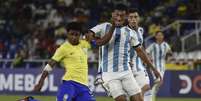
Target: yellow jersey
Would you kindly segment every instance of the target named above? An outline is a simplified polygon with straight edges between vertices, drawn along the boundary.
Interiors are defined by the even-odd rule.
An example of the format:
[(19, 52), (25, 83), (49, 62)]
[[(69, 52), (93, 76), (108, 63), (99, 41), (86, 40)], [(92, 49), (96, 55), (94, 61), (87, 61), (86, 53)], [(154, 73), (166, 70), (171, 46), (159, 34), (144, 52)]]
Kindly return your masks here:
[(74, 46), (67, 41), (60, 46), (56, 51), (52, 58), (54, 60), (61, 63), (64, 66), (65, 70), (65, 74), (64, 74), (62, 79), (65, 80), (70, 80), (75, 81), (77, 82), (85, 85), (88, 86), (88, 73), (87, 50), (91, 47), (89, 43), (88, 42), (84, 40), (80, 40), (79, 44)]

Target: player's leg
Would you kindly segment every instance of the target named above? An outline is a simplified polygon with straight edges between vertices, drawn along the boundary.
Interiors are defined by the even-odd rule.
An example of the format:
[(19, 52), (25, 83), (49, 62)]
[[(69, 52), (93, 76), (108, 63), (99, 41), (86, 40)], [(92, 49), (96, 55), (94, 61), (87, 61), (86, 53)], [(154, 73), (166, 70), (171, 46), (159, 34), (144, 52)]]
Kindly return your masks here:
[[(152, 101), (152, 94), (151, 89), (149, 85), (145, 85), (142, 89), (144, 89), (144, 92), (143, 90), (144, 94), (144, 101)], [(145, 91), (144, 87), (145, 88), (147, 89)]]
[(82, 100), (87, 101), (95, 101), (97, 100), (93, 97), (87, 92), (83, 92), (83, 94), (76, 98), (74, 101), (84, 101)]
[(147, 73), (145, 69), (144, 71), (140, 71), (135, 73), (134, 72), (135, 78), (142, 91), (142, 94), (144, 98), (144, 101), (152, 101), (151, 87), (150, 87), (149, 83), (150, 81)]
[(143, 101), (143, 96), (142, 98), (141, 90), (136, 81), (134, 78), (132, 73), (128, 73), (130, 74), (125, 75), (123, 79), (122, 80), (122, 84), (123, 88), (127, 93), (129, 97), (130, 95), (130, 100), (133, 101)]
[(156, 101), (156, 96), (160, 86), (158, 83), (155, 83), (152, 88), (152, 93), (151, 91), (152, 95), (152, 101)]
[(107, 88), (107, 89), (112, 97), (114, 97), (112, 98), (116, 100), (114, 101), (126, 101), (126, 98), (125, 93), (123, 89), (122, 84), (120, 80), (118, 80), (114, 79), (116, 80), (111, 80), (105, 83), (104, 82), (104, 87)]
[(84, 101), (96, 101), (92, 94), (91, 94), (89, 90), (81, 92), (76, 96), (75, 100), (72, 101), (83, 101), (84, 98)]
[[(151, 90), (153, 91), (151, 91), (152, 95), (152, 101), (156, 101), (156, 97), (157, 93), (158, 92), (161, 85), (160, 85), (158, 81), (157, 83), (157, 80), (155, 76), (153, 74), (154, 80), (154, 84)], [(160, 73), (163, 79), (164, 73), (164, 71), (160, 71)]]
[(96, 101), (92, 93), (88, 87), (84, 85), (77, 83), (75, 83), (76, 87), (76, 91), (77, 93), (76, 94), (75, 101), (84, 101), (82, 100), (87, 101)]
[(74, 86), (68, 81), (63, 81), (61, 85), (60, 84), (59, 89), (57, 93), (57, 101), (65, 101), (63, 100), (68, 101), (72, 101), (73, 95), (74, 97), (75, 90)]

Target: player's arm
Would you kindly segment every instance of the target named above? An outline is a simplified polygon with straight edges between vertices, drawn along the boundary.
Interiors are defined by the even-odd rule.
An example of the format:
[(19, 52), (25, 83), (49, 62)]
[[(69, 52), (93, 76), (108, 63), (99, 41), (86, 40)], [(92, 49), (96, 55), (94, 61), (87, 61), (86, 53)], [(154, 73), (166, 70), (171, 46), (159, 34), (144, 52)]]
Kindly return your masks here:
[(144, 49), (139, 45), (140, 46), (135, 47), (135, 51), (136, 49), (137, 54), (143, 61), (143, 62), (147, 64), (146, 68), (147, 68), (152, 70), (156, 77), (160, 79), (161, 82), (162, 80), (162, 78), (160, 74), (157, 70), (153, 65), (150, 58), (149, 57), (146, 53)]
[(166, 52), (167, 51), (166, 57), (165, 58), (167, 59), (173, 55), (173, 53), (169, 45), (166, 43), (166, 48), (167, 46), (166, 50), (167, 48)]
[[(147, 55), (151, 62), (154, 62), (153, 61), (153, 60), (150, 53), (147, 52), (144, 46), (142, 46), (142, 48)], [(152, 63), (152, 64), (153, 64), (154, 63)]]
[(42, 74), (40, 78), (38, 83), (35, 85), (34, 90), (35, 91), (40, 91), (43, 85), (46, 78), (53, 69), (54, 67), (57, 63), (56, 61), (51, 59), (50, 61), (49, 59), (49, 61), (44, 68), (42, 72)]
[(46, 66), (44, 68), (42, 72), (42, 75), (39, 81), (35, 87), (34, 86), (34, 91), (40, 91), (42, 87), (45, 80), (45, 79), (48, 75), (53, 69), (57, 63), (58, 62), (59, 62), (65, 57), (65, 53), (66, 53), (63, 47), (61, 46), (58, 48), (57, 49), (53, 56), (48, 62)]
[(100, 38), (95, 37), (95, 33), (91, 31), (90, 31), (86, 34), (86, 38), (88, 42), (92, 43), (92, 45), (96, 46), (100, 46), (104, 45), (109, 42), (112, 37), (115, 27), (116, 26), (112, 25), (108, 33), (107, 33), (102, 37), (101, 38), (99, 37)]
[(147, 68), (152, 70), (156, 77), (160, 79), (160, 80), (162, 84), (162, 78), (160, 74), (157, 70), (153, 65), (150, 58), (148, 56), (144, 49), (142, 47), (140, 43), (137, 39), (137, 37), (133, 34), (132, 38), (131, 39), (131, 45), (135, 50), (137, 54), (145, 64), (147, 64), (147, 66), (144, 66)]
[(173, 53), (172, 51), (170, 47), (168, 51), (167, 50), (167, 55), (170, 56), (174, 55), (173, 54)]
[(97, 37), (99, 38), (95, 37), (95, 34), (98, 32), (102, 32), (100, 30), (104, 29), (102, 28), (104, 27), (100, 27), (100, 26), (93, 29), (96, 30), (95, 32), (91, 30), (90, 29), (86, 35), (86, 38), (88, 42), (92, 43), (93, 44), (91, 45), (100, 46), (104, 45), (108, 43), (112, 37), (113, 33), (115, 29), (115, 24), (116, 14), (114, 13), (112, 13), (112, 17), (111, 22), (112, 20), (112, 26), (110, 28), (109, 32), (105, 33), (103, 37), (99, 37), (101, 36)]

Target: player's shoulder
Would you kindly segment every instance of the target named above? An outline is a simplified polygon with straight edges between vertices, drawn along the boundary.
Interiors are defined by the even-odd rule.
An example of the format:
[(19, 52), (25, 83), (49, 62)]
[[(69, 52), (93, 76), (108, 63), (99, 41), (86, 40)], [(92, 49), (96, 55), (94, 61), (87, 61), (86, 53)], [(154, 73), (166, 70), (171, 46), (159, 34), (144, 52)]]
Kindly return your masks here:
[(69, 45), (68, 41), (65, 41), (65, 42), (61, 44), (58, 48), (61, 49), (66, 49), (70, 47), (68, 47)]
[(158, 43), (154, 42), (152, 43), (147, 47), (152, 47), (156, 46), (156, 44)]
[(165, 41), (162, 43), (166, 46), (169, 46), (169, 44)]
[(80, 42), (80, 46), (83, 48), (91, 48), (91, 47), (90, 43), (86, 40), (85, 39), (81, 39)]
[(112, 24), (108, 22), (103, 22), (96, 25), (103, 26), (111, 26)]
[(154, 42), (150, 45), (155, 46), (160, 45), (156, 42)]
[(88, 40), (87, 42), (86, 39), (81, 39), (80, 42), (80, 44), (88, 44)]
[(67, 41), (63, 43), (56, 49), (57, 53), (59, 52), (60, 53), (61, 52), (68, 51), (70, 48)]
[(144, 32), (144, 31), (143, 27), (139, 27), (138, 29), (138, 33), (139, 31), (142, 35)]
[(136, 37), (137, 39), (137, 35), (135, 31), (129, 27), (128, 26), (124, 26), (123, 29), (124, 31), (129, 33), (131, 37)]
[(132, 29), (130, 27), (126, 26), (125, 26), (120, 29), (126, 32), (130, 32), (128, 33), (133, 34), (134, 33)]
[(124, 26), (120, 28), (126, 31), (132, 31), (132, 29), (131, 28), (127, 26)]

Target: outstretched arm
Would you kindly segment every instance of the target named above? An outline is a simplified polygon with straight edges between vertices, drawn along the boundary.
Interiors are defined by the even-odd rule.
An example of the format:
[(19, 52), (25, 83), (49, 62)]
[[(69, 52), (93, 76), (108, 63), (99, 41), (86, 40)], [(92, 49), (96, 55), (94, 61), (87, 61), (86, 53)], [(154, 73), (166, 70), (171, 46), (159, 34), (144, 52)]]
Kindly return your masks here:
[(54, 66), (55, 66), (57, 62), (51, 59), (48, 63), (44, 68), (42, 72), (42, 73), (41, 77), (39, 81), (35, 86), (33, 91), (40, 91), (43, 85), (45, 80), (48, 75), (52, 70)]

